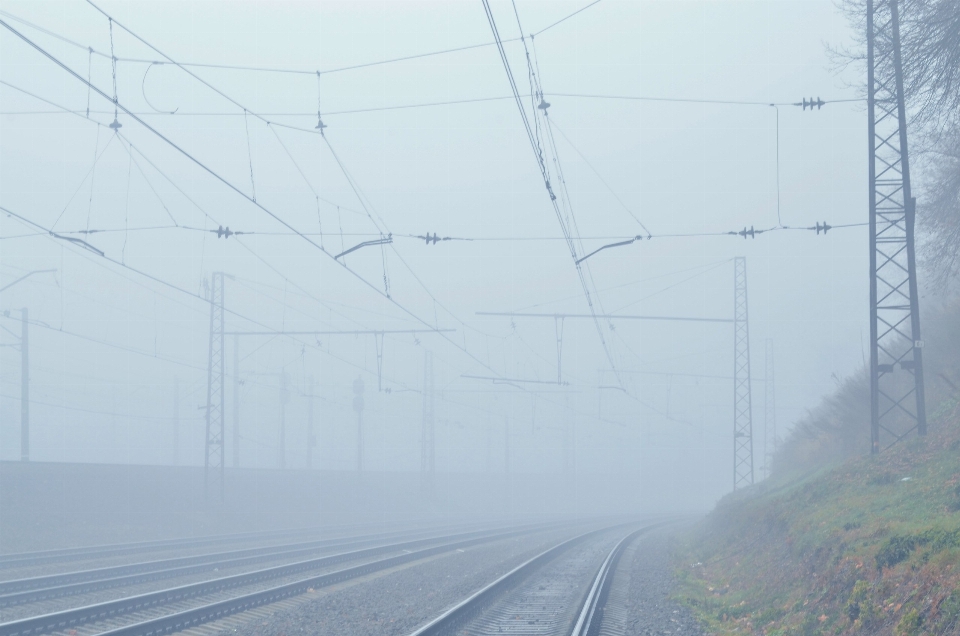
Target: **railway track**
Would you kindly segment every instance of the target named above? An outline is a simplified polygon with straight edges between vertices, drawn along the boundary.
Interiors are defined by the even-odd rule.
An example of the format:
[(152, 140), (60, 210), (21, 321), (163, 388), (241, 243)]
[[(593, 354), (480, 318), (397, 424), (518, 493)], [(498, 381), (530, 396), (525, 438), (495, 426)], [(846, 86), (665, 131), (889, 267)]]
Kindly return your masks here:
[[(0, 636), (36, 636), (40, 634), (67, 633), (72, 635), (107, 634), (114, 636), (146, 636), (182, 630), (248, 610), (373, 573), (409, 564), (447, 552), (535, 531), (550, 526), (543, 524), (537, 526), (479, 531), (423, 538), (359, 549), (146, 593), (8, 622), (0, 624)], [(331, 567), (353, 561), (362, 563), (328, 572)]]
[(197, 574), (213, 573), (231, 568), (247, 567), (272, 561), (289, 560), (336, 549), (344, 550), (391, 541), (442, 536), (441, 531), (422, 530), (365, 535), (349, 538), (324, 539), (171, 558), (4, 581), (0, 581), (0, 609), (8, 607), (59, 598)]
[[(159, 558), (166, 553), (178, 553), (182, 555), (197, 551), (229, 547), (238, 550), (246, 546), (261, 548), (318, 539), (324, 537), (331, 539), (346, 539), (366, 536), (370, 537), (429, 529), (421, 525), (411, 524), (388, 532), (373, 524), (353, 524), (328, 527), (307, 527), (292, 529), (249, 532), (171, 539), (98, 545), (14, 553), (0, 554), (0, 576), (10, 571), (37, 569), (49, 564), (59, 567), (72, 563), (91, 561), (100, 563), (129, 556), (141, 557), (146, 554), (154, 554)], [(447, 528), (466, 527), (466, 524), (445, 526)], [(434, 526), (435, 530), (445, 529)]]
[(299, 536), (316, 535), (321, 533), (320, 528), (304, 528), (291, 530), (239, 533), (224, 535), (212, 535), (200, 537), (149, 541), (58, 549), (0, 555), (0, 570), (53, 563), (60, 565), (70, 562), (153, 552), (176, 551), (182, 552), (186, 550), (233, 543), (270, 541)]
[(617, 584), (617, 567), (622, 556), (639, 536), (663, 524), (653, 524), (632, 530), (616, 542), (597, 566), (597, 549), (606, 540), (607, 545), (614, 528), (594, 530), (564, 541), (542, 552), (473, 594), (414, 632), (409, 636), (450, 636), (454, 634), (487, 635), (510, 635), (605, 636), (623, 633), (619, 599), (625, 592)]
[(624, 603), (628, 589), (618, 567), (620, 561), (626, 552), (634, 546), (637, 538), (658, 526), (648, 526), (634, 531), (620, 540), (607, 556), (596, 575), (587, 595), (582, 604), (576, 623), (570, 632), (571, 636), (611, 636), (624, 634), (626, 617)]

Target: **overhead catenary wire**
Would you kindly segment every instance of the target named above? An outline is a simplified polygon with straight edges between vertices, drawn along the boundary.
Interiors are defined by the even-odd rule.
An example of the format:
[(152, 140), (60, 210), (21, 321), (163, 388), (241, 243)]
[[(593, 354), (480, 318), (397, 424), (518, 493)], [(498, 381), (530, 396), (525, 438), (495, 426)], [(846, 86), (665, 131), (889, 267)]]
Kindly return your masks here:
[[(173, 227), (179, 227), (179, 224), (153, 184), (144, 171), (141, 165), (133, 155), (133, 148), (131, 143), (127, 142), (126, 138), (118, 135), (122, 141), (121, 145), (128, 154), (133, 165), (134, 165), (148, 187), (173, 224)], [(129, 227), (124, 229), (129, 232)]]
[[(240, 239), (235, 240), (255, 258), (287, 284), (295, 288), (306, 297), (316, 302), (327, 311), (344, 318), (355, 325), (363, 329), (367, 327), (342, 313), (331, 308), (329, 301), (323, 301), (292, 280)], [(206, 217), (216, 222), (211, 215), (204, 210), (197, 202), (186, 193), (163, 171), (141, 153), (144, 158), (172, 185)], [(325, 351), (318, 345), (314, 347), (337, 360), (364, 371), (369, 371), (364, 367), (356, 365), (341, 357), (334, 355), (329, 351)], [(183, 229), (204, 232), (220, 233), (222, 226), (215, 230), (213, 229), (180, 226), (174, 229)], [(295, 337), (291, 339), (302, 345), (307, 345), (314, 346)], [(244, 235), (246, 232), (233, 232), (232, 235)]]
[[(327, 253), (321, 246), (315, 243), (308, 237), (294, 228), (275, 214), (256, 202), (255, 197), (250, 197), (245, 195), (238, 189), (221, 176), (200, 162), (195, 158), (137, 117), (133, 117), (140, 123), (145, 126), (169, 144), (196, 163), (229, 187), (249, 200), (262, 210), (266, 212), (272, 217), (279, 221), (289, 229), (306, 240), (315, 247), (319, 248), (322, 252)], [(241, 104), (207, 82), (198, 77), (187, 69), (183, 70), (226, 99), (247, 113), (247, 112), (269, 124), (270, 122), (246, 108)], [(135, 38), (158, 53), (162, 55), (171, 63), (180, 65), (121, 24), (117, 24)], [(415, 318), (414, 314), (391, 298), (389, 294), (389, 288), (385, 277), (385, 288), (383, 295), (393, 302), (404, 311)], [(349, 174), (337, 157), (337, 159), (352, 185), (359, 198), (363, 203), (363, 199), (356, 190), (356, 186)], [(341, 265), (347, 269), (356, 277), (367, 285), (376, 290), (374, 286), (341, 263)], [(106, 16), (113, 22), (113, 18), (103, 11), (92, 2), (88, 0), (88, 3)], [(56, 61), (66, 70), (82, 81), (82, 79), (57, 60)], [(334, 152), (325, 136), (324, 138), (332, 152)], [(430, 324), (418, 318), (417, 319), (426, 325)], [(39, 47), (28, 40), (35, 48)], [(369, 210), (367, 205), (362, 206), (368, 210), (369, 216)], [(25, 37), (15, 31), (21, 38)], [(123, 110), (129, 114), (128, 109)], [(54, 58), (44, 52), (49, 57)], [(9, 29), (9, 25), (5, 25)]]
[[(63, 235), (85, 234), (90, 235), (102, 233), (165, 231), (172, 230), (199, 232), (226, 235), (226, 228), (204, 228), (180, 224), (120, 228), (101, 228), (61, 230), (56, 233)], [(447, 241), (476, 242), (542, 242), (567, 241), (565, 236), (475, 236), (471, 237), (445, 237), (438, 240)], [(674, 233), (654, 235), (650, 239), (680, 238), (698, 238), (742, 236), (743, 229), (737, 230), (706, 232)], [(292, 232), (252, 230), (231, 230), (229, 236), (251, 235), (273, 237), (295, 237), (300, 235)], [(798, 226), (772, 227), (754, 230), (755, 235), (786, 231), (809, 231), (816, 232), (818, 226)], [(582, 236), (583, 241), (631, 241), (638, 240), (638, 236), (612, 235)], [(344, 232), (343, 237), (379, 238), (382, 234), (369, 232)], [(827, 225), (829, 230), (865, 227), (868, 222)], [(424, 235), (402, 234), (392, 234), (393, 239), (410, 239), (423, 243)], [(37, 232), (12, 236), (0, 236), (0, 239), (21, 238), (36, 236)], [(323, 237), (323, 232), (301, 232), (307, 236)], [(824, 226), (820, 225), (821, 233)]]
[[(503, 46), (503, 41), (500, 35), (488, 0), (482, 0), (487, 17), (496, 42), (498, 52), (507, 75), (507, 78), (512, 90), (512, 96), (518, 108), (528, 138), (549, 192), (549, 181), (546, 173), (546, 169), (542, 155), (537, 149), (537, 143), (526, 111), (522, 103), (520, 94), (507, 56)], [(551, 190), (551, 199), (555, 198)]]
[[(213, 177), (244, 198), (282, 225), (325, 254), (328, 254), (317, 243), (272, 211), (256, 201), (218, 173), (134, 114), (117, 101), (118, 108)], [(54, 56), (2, 20), (0, 24), (12, 32), (79, 81), (86, 83), (84, 79)], [(375, 291), (382, 294), (379, 289), (347, 266), (341, 263), (341, 267), (347, 270), (356, 278)], [(394, 305), (423, 324), (429, 326), (428, 322), (418, 317), (413, 313), (394, 299), (387, 297)], [(209, 87), (235, 104), (240, 108), (245, 108), (217, 89), (204, 82)], [(90, 87), (104, 98), (110, 100), (109, 96), (95, 86)], [(117, 23), (121, 28), (137, 37), (121, 24)], [(262, 119), (263, 118), (250, 111), (250, 114)]]
[[(326, 135), (322, 134), (322, 138), (345, 178), (348, 182), (358, 201), (379, 233), (385, 293), (389, 299), (389, 281), (387, 271), (387, 263), (383, 245), (390, 245), (393, 252), (397, 258), (421, 288), (433, 301), (435, 308), (438, 306), (465, 328), (486, 336), (490, 335), (468, 324), (457, 316), (443, 303), (436, 296), (426, 285), (422, 279), (410, 265), (393, 243), (393, 235), (383, 218), (373, 205), (334, 148), (330, 140)], [(380, 224), (370, 215), (371, 210), (378, 220)], [(464, 345), (460, 348), (467, 353), (465, 340)], [(345, 248), (341, 247), (341, 255), (347, 252)], [(296, 163), (291, 154), (290, 159)], [(341, 239), (343, 234), (341, 226)]]
[[(764, 106), (800, 106), (800, 103), (788, 102), (780, 102), (776, 103), (738, 100), (702, 99), (662, 96), (634, 96), (570, 93), (552, 93), (544, 90), (543, 96), (551, 99), (560, 98), (569, 98), (671, 103), (672, 104), (747, 106), (751, 107)], [(338, 116), (457, 105), (513, 100), (513, 95), (503, 95), (423, 102), (323, 111), (323, 116)], [(242, 113), (223, 111), (182, 111), (174, 112), (134, 111), (138, 116), (188, 116), (235, 117), (242, 116)], [(302, 111), (276, 111), (259, 113), (266, 117), (315, 117), (317, 113)], [(0, 114), (53, 114), (59, 111), (0, 111)], [(825, 104), (859, 102), (864, 100), (858, 99), (838, 99), (824, 102)], [(303, 132), (319, 134), (318, 130), (297, 128)], [(109, 111), (90, 110), (90, 114), (109, 114)], [(521, 97), (528, 98), (530, 93), (521, 93)], [(74, 111), (82, 114), (84, 111)]]
[[(201, 212), (205, 217), (216, 223), (217, 221), (209, 214), (194, 200), (185, 192), (162, 170), (148, 157), (121, 134), (119, 134), (120, 137), (164, 178)], [(238, 240), (239, 243), (268, 268), (289, 284), (294, 286), (308, 297), (317, 302), (322, 306), (342, 316), (340, 313), (330, 309), (329, 302), (320, 301), (317, 297), (311, 294), (291, 280), (244, 243)], [(223, 226), (221, 225), (217, 230), (206, 228), (197, 228), (186, 226), (178, 226), (171, 229), (184, 229), (205, 232), (211, 232), (219, 234)], [(341, 361), (354, 366), (348, 361), (332, 354), (328, 351), (324, 352)], [(170, 225), (165, 227), (143, 228), (146, 229), (170, 229)], [(349, 318), (347, 319), (359, 326), (364, 326)], [(232, 234), (244, 234), (244, 232), (233, 232)], [(360, 370), (366, 370), (365, 368), (357, 366)], [(125, 231), (122, 229), (112, 230), (115, 231)], [(83, 230), (78, 232), (85, 233)], [(46, 234), (45, 231), (40, 234)]]
[[(753, 231), (751, 229), (751, 235), (753, 235)], [(745, 230), (744, 231), (745, 233)]]
[(777, 222), (779, 227), (783, 227), (781, 215), (781, 182), (780, 149), (780, 116), (779, 106), (775, 104), (770, 105), (775, 109), (776, 117), (775, 123), (776, 133), (775, 163), (776, 169), (776, 204)]
[[(564, 235), (567, 239), (567, 244), (591, 314), (596, 315), (589, 288), (577, 255), (576, 246), (557, 202), (557, 198), (551, 186), (549, 170), (545, 161), (539, 135), (539, 122), (537, 114), (538, 109), (542, 110), (545, 116), (548, 105), (544, 104), (541, 90), (527, 48), (515, 3), (513, 7), (525, 52), (532, 100), (534, 94), (539, 92), (541, 104), (535, 104), (533, 113), (534, 123), (532, 127), (520, 96), (509, 61), (503, 46), (489, 0), (482, 0), (487, 19), (495, 39), (498, 43), (498, 50), (533, 152), (538, 164), (551, 204)], [(604, 352), (612, 369), (617, 369), (598, 320), (594, 318), (595, 327)], [(562, 177), (561, 182), (563, 199), (568, 202)], [(617, 376), (622, 388), (622, 380)]]
[[(31, 319), (26, 322), (31, 325), (75, 338), (146, 357), (152, 358), (157, 360), (190, 368), (201, 371), (205, 371), (206, 367), (201, 367), (188, 362), (171, 358), (154, 353), (115, 343), (99, 339), (89, 336), (49, 325), (39, 320)], [(21, 322), (21, 318), (8, 317), (0, 314), (2, 317)]]
[[(558, 98), (569, 98), (657, 102), (701, 105), (705, 104), (747, 106), (753, 107), (790, 106), (800, 107), (802, 102), (782, 102), (706, 99), (664, 96), (640, 96), (574, 93), (553, 93), (544, 91), (543, 95), (552, 99)], [(513, 95), (505, 95), (402, 104), (324, 111), (323, 116), (331, 116), (373, 113), (389, 111), (447, 106), (510, 100), (515, 99)], [(137, 116), (222, 117), (237, 117), (244, 116), (244, 112), (214, 111), (155, 111), (130, 111)], [(52, 111), (18, 110), (0, 111), (0, 115), (60, 114), (62, 112), (84, 115), (84, 111), (62, 107), (34, 95), (30, 95), (57, 108)], [(258, 112), (261, 117), (314, 117), (316, 113), (297, 111)], [(296, 127), (273, 121), (272, 124), (311, 134), (321, 134), (319, 130)], [(865, 100), (859, 98), (827, 100), (823, 104), (860, 102)], [(111, 114), (112, 111), (89, 110), (86, 114)], [(26, 93), (27, 92), (0, 80), (0, 84), (6, 85)], [(522, 92), (521, 97), (528, 98), (531, 94)]]
[[(258, 208), (328, 256), (332, 257), (316, 243), (260, 203), (254, 201), (232, 183), (134, 114), (122, 104), (118, 102), (118, 108), (137, 122), (199, 167), (239, 195), (251, 202)], [(88, 84), (83, 78), (69, 67), (42, 47), (1, 19), (0, 26), (4, 27), (83, 84)], [(380, 290), (353, 270), (340, 263), (342, 267), (362, 283), (382, 296), (419, 323), (435, 329), (431, 324)], [(484, 368), (494, 373), (499, 373), (467, 349), (441, 333), (440, 336)], [(241, 109), (246, 107), (186, 69), (182, 69), (187, 73)], [(120, 23), (113, 20), (118, 26), (150, 48), (167, 58), (171, 63), (176, 64), (173, 60), (145, 41)], [(96, 86), (91, 84), (90, 88), (100, 96), (110, 101), (110, 97)], [(151, 275), (140, 272), (167, 286), (171, 284)], [(112, 18), (89, 0), (88, 3), (106, 16)], [(247, 109), (251, 115), (267, 122), (263, 117)], [(194, 296), (200, 297), (192, 292), (187, 292)]]
[[(208, 299), (200, 295), (154, 275), (112, 258), (102, 252), (98, 254), (101, 259), (120, 267), (131, 271), (143, 277), (147, 278), (168, 288), (202, 301), (208, 303)], [(42, 230), (46, 230), (43, 226), (5, 207), (0, 206), (0, 211), (28, 225)], [(271, 329), (268, 325), (229, 308), (223, 307), (224, 312), (234, 316), (264, 329)], [(55, 235), (47, 230), (43, 234), (52, 236)], [(271, 330), (278, 335), (283, 335), (276, 330)], [(432, 327), (428, 327), (428, 331), (436, 331)]]
[[(495, 41), (455, 47), (429, 52), (396, 57), (375, 61), (337, 67), (321, 70), (311, 70), (232, 64), (223, 64), (196, 62), (182, 62), (181, 66), (204, 68), (271, 73), (303, 75), (322, 75), (362, 69), (466, 51), (496, 45)], [(97, 55), (105, 58), (112, 57), (91, 47), (79, 43), (8, 12), (0, 10), (0, 14), (27, 26), (58, 39), (63, 42), (88, 51), (90, 56)], [(599, 3), (602, 0), (594, 0), (588, 4), (539, 30), (533, 35), (540, 35)], [(164, 64), (164, 61), (135, 58), (116, 57), (116, 62), (147, 64)], [(505, 42), (517, 41), (521, 38), (512, 38)]]
[[(829, 225), (825, 223), (811, 226), (776, 226), (763, 229), (715, 231), (679, 233), (667, 233), (647, 236), (648, 240), (655, 238), (691, 238), (729, 236), (754, 237), (761, 234), (779, 231), (823, 231), (868, 226), (867, 222)], [(143, 171), (138, 161), (133, 159), (140, 173), (173, 223), (171, 226), (153, 226), (129, 228), (89, 228), (89, 217), (87, 229), (81, 230), (60, 230), (59, 235), (104, 233), (134, 231), (149, 231), (175, 229), (223, 234), (223, 225), (216, 229), (195, 227), (178, 224), (176, 220), (150, 180)], [(458, 236), (438, 238), (423, 235), (395, 233), (394, 238), (405, 238), (421, 240), (427, 239), (427, 244), (443, 241), (490, 242), (538, 241), (568, 241), (567, 236), (480, 236), (468, 237)], [(318, 195), (280, 137), (276, 136), (278, 141), (299, 171), (305, 182), (318, 199), (330, 205), (369, 217), (369, 211), (355, 210), (335, 203)], [(243, 231), (235, 230), (227, 233), (228, 237), (232, 235), (255, 234), (265, 236), (322, 236), (322, 232), (287, 232), (252, 230)], [(121, 133), (115, 136), (120, 138), (126, 152), (135, 151), (163, 176), (162, 171)], [(0, 80), (1, 84), (57, 107), (62, 111), (76, 115), (77, 113), (21, 88)], [(640, 240), (639, 236), (609, 235), (582, 237), (582, 240), (594, 240), (625, 241)], [(370, 237), (381, 237), (379, 233), (341, 232), (341, 236)], [(197, 204), (184, 192), (164, 175), (167, 180), (183, 195), (196, 206)], [(34, 234), (0, 237), (0, 239), (19, 238), (34, 236)], [(69, 202), (60, 213), (59, 219), (69, 206)], [(106, 145), (98, 157), (102, 157), (107, 148)], [(205, 216), (211, 218), (208, 214), (198, 207)], [(88, 174), (92, 174), (95, 162)], [(96, 122), (99, 130), (103, 125)], [(78, 190), (86, 181), (82, 180)], [(357, 192), (358, 198), (362, 200), (361, 194)], [(113, 135), (107, 145), (112, 142)]]
[[(76, 333), (54, 328), (38, 321), (32, 321), (32, 324), (49, 329), (102, 345), (118, 349), (124, 350), (143, 355), (160, 359), (165, 361), (192, 367), (193, 368), (202, 371), (206, 369), (202, 367), (197, 367), (181, 361), (179, 362), (173, 359), (166, 358), (157, 354), (153, 354), (114, 343), (104, 341), (91, 337)], [(336, 355), (329, 351), (325, 351), (318, 346), (308, 345), (312, 348), (316, 348), (325, 354), (339, 361), (363, 371), (370, 372), (369, 370), (362, 366), (353, 363), (346, 359)], [(225, 308), (227, 312), (235, 315), (262, 327), (267, 327), (263, 324), (245, 317), (238, 313)], [(1, 209), (19, 220), (32, 224), (32, 223), (6, 209), (0, 208)], [(146, 274), (119, 262), (110, 260), (114, 263), (121, 266), (143, 275)], [(172, 286), (176, 289), (188, 295), (200, 298), (189, 291), (178, 287)], [(274, 334), (274, 338), (271, 338), (271, 340), (280, 335), (288, 335), (278, 332), (268, 332)], [(400, 386), (406, 386), (401, 382), (391, 381)], [(47, 231), (41, 234), (49, 234)], [(433, 330), (425, 330), (429, 332)], [(246, 359), (247, 355), (243, 358)], [(169, 286), (173, 285), (167, 284)]]
[[(668, 277), (687, 273), (698, 270), (703, 270), (706, 268), (715, 268), (730, 261), (730, 259), (724, 259), (714, 262), (702, 264), (681, 270), (669, 272), (603, 288), (597, 291), (608, 291), (636, 285), (641, 285), (656, 280)], [(515, 311), (525, 311), (572, 299), (579, 296), (567, 296), (562, 298), (526, 306), (515, 309)]]
[[(207, 299), (196, 293), (174, 284), (105, 255), (101, 254), (101, 260), (105, 260), (117, 266), (131, 271), (169, 288), (208, 304)], [(79, 334), (58, 329), (38, 322), (37, 325), (49, 329), (115, 348), (124, 349), (124, 345), (118, 345)], [(368, 369), (347, 360), (311, 343), (297, 341), (302, 344), (321, 351), (326, 355), (355, 368), (371, 373)], [(270, 326), (224, 306), (223, 311), (264, 329), (269, 330)], [(43, 228), (34, 222), (0, 205), (0, 210), (24, 223), (34, 227)], [(138, 350), (130, 349), (131, 352), (158, 358), (159, 356)], [(178, 362), (170, 358), (167, 362), (172, 362), (186, 366), (192, 366), (188, 363)], [(406, 386), (403, 382), (391, 381), (400, 386)], [(198, 370), (205, 372), (206, 368), (193, 366)], [(285, 335), (274, 329), (275, 336)], [(429, 328), (425, 331), (434, 332), (433, 328)], [(50, 235), (48, 231), (43, 234)]]
[(254, 203), (256, 203), (256, 190), (252, 160), (252, 153), (249, 130), (246, 108), (244, 110), (244, 125), (248, 154), (249, 170), (251, 185), (251, 191), (252, 193), (251, 198)]
[[(325, 354), (330, 356), (338, 360), (363, 371), (371, 372), (370, 371), (361, 366), (357, 365), (326, 350), (321, 350)], [(455, 401), (446, 399), (441, 396), (441, 400), (452, 404), (456, 404), (461, 406), (465, 406), (474, 410), (478, 410), (488, 412), (483, 409), (478, 409), (471, 405), (462, 403)], [(23, 218), (7, 209), (0, 207), (0, 209), (9, 214), (27, 223), (34, 224), (28, 220)], [(617, 422), (601, 417), (596, 417), (597, 421), (604, 423), (622, 425), (622, 423)], [(181, 291), (186, 294), (191, 296), (198, 297), (191, 292), (175, 286), (169, 283), (163, 283)], [(509, 384), (527, 393), (539, 393), (539, 391), (531, 391), (522, 387), (520, 387), (514, 383)], [(116, 261), (111, 261), (118, 265), (139, 273), (146, 275), (139, 271), (126, 265), (120, 263)], [(406, 390), (410, 389), (404, 383), (400, 382), (392, 381), (397, 385), (402, 387)], [(118, 348), (122, 348), (122, 346), (114, 345), (111, 343), (107, 343), (101, 342), (101, 344), (105, 344), (109, 346), (114, 346)], [(243, 316), (233, 311), (225, 309), (229, 313), (234, 314), (242, 318)], [(84, 337), (81, 333), (79, 336), (82, 338), (96, 342), (96, 340), (88, 337)], [(274, 337), (281, 335), (286, 335), (278, 332), (273, 332)], [(63, 331), (44, 325), (39, 326), (45, 326), (56, 331)], [(418, 330), (423, 331), (433, 332), (433, 329), (429, 329), (425, 330)], [(269, 341), (266, 341), (262, 346), (266, 346)], [(255, 321), (250, 321), (256, 324), (262, 324)], [(132, 352), (139, 353), (143, 353), (135, 350)], [(313, 347), (311, 344), (311, 348), (320, 348), (318, 347)], [(147, 275), (148, 277), (153, 278), (152, 276)], [(79, 334), (69, 334), (72, 335), (77, 335)], [(245, 356), (244, 359), (245, 359), (249, 356)], [(644, 405), (650, 408), (649, 405)], [(201, 370), (204, 369), (197, 367)], [(158, 282), (164, 282), (163, 280)], [(251, 320), (248, 317), (247, 320)], [(271, 342), (273, 339), (271, 337)], [(578, 411), (574, 411), (575, 413)], [(583, 415), (582, 413), (579, 414)]]
[(81, 189), (86, 183), (89, 177), (91, 181), (91, 187), (90, 204), (92, 207), (92, 199), (93, 177), (95, 174), (95, 169), (99, 162), (111, 145), (116, 136), (111, 136), (108, 140), (103, 149), (98, 152), (99, 138), (99, 126), (97, 132), (97, 140), (95, 144), (94, 159), (91, 166), (81, 180), (77, 187), (69, 198), (52, 226), (54, 229)]
[[(89, 228), (92, 215), (95, 177), (96, 160), (95, 160), (91, 170), (90, 189), (88, 199), (88, 206), (86, 218), (86, 227)], [(99, 145), (100, 133), (103, 126), (97, 125), (96, 129), (95, 146), (94, 151), (95, 157)], [(55, 228), (56, 223), (52, 224)], [(116, 137), (115, 134), (111, 139)], [(66, 209), (65, 205), (64, 212)], [(89, 120), (89, 115), (87, 117)]]
[(715, 270), (723, 265), (730, 262), (730, 259), (726, 259), (705, 268), (701, 268), (701, 270), (690, 276), (675, 282), (645, 296), (643, 296), (637, 300), (627, 304), (614, 311), (614, 313), (617, 313), (653, 297), (666, 292), (703, 275)]
[[(549, 114), (549, 105), (542, 96), (543, 89), (539, 81), (539, 66), (534, 37), (530, 36), (534, 65), (532, 67), (528, 58), (532, 78), (541, 94), (540, 103), (536, 105), (535, 118), (538, 109), (545, 123), (545, 136), (557, 173), (560, 186), (561, 200), (565, 203), (568, 215), (582, 255), (586, 250), (574, 213), (572, 199), (569, 193), (550, 119)], [(607, 312), (593, 274), (592, 269), (588, 263), (585, 268), (596, 295), (601, 314)], [(606, 343), (599, 325), (599, 320), (594, 320), (597, 331), (606, 352)], [(619, 382), (621, 377), (616, 373), (616, 367), (611, 356), (608, 351), (608, 360)], [(574, 265), (579, 268), (585, 257), (574, 258)], [(619, 334), (615, 334), (621, 342), (632, 353), (636, 355)], [(519, 16), (514, 2), (514, 12), (517, 17), (518, 27), (520, 27)], [(635, 219), (642, 228), (649, 233), (639, 219)], [(591, 305), (591, 313), (597, 315)], [(534, 66), (537, 70), (534, 75)]]
[(647, 238), (652, 238), (652, 234), (639, 218), (626, 204), (622, 199), (587, 158), (573, 143), (560, 127), (556, 123), (555, 118), (548, 118), (548, 122), (550, 126), (558, 131), (564, 139), (597, 177), (623, 208), (637, 223), (647, 234)]
[(114, 52), (113, 21), (111, 17), (108, 20), (109, 25), (110, 45), (111, 50), (110, 54), (113, 88), (114, 120), (109, 126), (115, 130), (118, 130), (121, 126), (118, 120), (117, 104), (118, 100), (117, 87), (116, 68), (117, 58)]
[[(392, 234), (386, 226), (386, 222), (373, 205), (334, 148), (330, 140), (324, 133), (324, 126), (318, 110), (318, 128), (324, 143), (333, 157), (367, 217), (378, 231), (379, 235), (376, 240), (363, 242), (358, 246), (348, 249), (342, 244), (340, 253), (334, 256), (336, 260), (358, 248), (368, 245), (380, 245), (384, 287), (384, 294), (390, 299), (390, 286), (387, 260), (384, 246), (389, 244), (397, 257), (414, 278), (424, 291), (452, 317), (465, 327), (470, 328), (465, 322), (461, 320), (442, 304), (426, 286), (422, 280), (393, 245)], [(271, 128), (276, 138), (312, 193), (317, 197), (317, 193), (297, 161), (283, 142), (278, 133)], [(322, 231), (317, 233), (320, 237), (322, 250), (322, 240), (323, 236)], [(341, 223), (341, 242), (344, 235)], [(462, 349), (466, 350), (466, 344)]]
[[(179, 416), (138, 415), (134, 414), (110, 412), (90, 409), (58, 403), (44, 401), (31, 398), (28, 400), (29, 404), (47, 406), (59, 409), (105, 416), (115, 417), (127, 419), (154, 421), (165, 421), (176, 420)], [(18, 400), (22, 399), (22, 396), (15, 396), (0, 393), (0, 398), (14, 399)]]
[(532, 37), (538, 36), (543, 33), (574, 17), (584, 11), (598, 4), (602, 0), (595, 0), (551, 24), (533, 33)]
[[(116, 57), (97, 51), (93, 47), (77, 42), (1, 9), (0, 14), (88, 52), (90, 56), (94, 54), (120, 62), (138, 62), (152, 65), (175, 64), (180, 67), (226, 68), (270, 72), (293, 73), (318, 76), (323, 74), (368, 67), (436, 55), (495, 45), (497, 41), (384, 60), (322, 71), (314, 70), (281, 69), (181, 62), (169, 60), (148, 60)], [(677, 103), (755, 106), (805, 106), (804, 102), (740, 100), (711, 98), (696, 98), (569, 93), (545, 93), (549, 98), (564, 97)], [(425, 107), (513, 99), (513, 95), (457, 100), (325, 112), (326, 115), (349, 114), (411, 108)], [(539, 35), (597, 4), (601, 0), (596, 0), (534, 33), (530, 37)], [(854, 98), (823, 100), (817, 100), (820, 106), (835, 103), (863, 102), (865, 98)], [(183, 115), (237, 116), (243, 113), (213, 112), (209, 113), (179, 113)], [(265, 116), (312, 116), (312, 113), (260, 113)], [(157, 112), (137, 112), (136, 115), (173, 115), (177, 112), (161, 111)], [(319, 131), (288, 126), (278, 123), (277, 125), (315, 134)], [(522, 41), (522, 36), (501, 41), (508, 42)], [(29, 112), (12, 111), (4, 114), (29, 114)], [(88, 102), (86, 116), (89, 117), (89, 90), (88, 86)]]
[[(537, 240), (535, 239), (527, 239), (516, 237), (511, 238), (505, 237), (500, 240)], [(556, 237), (557, 240), (564, 240), (566, 237)], [(479, 238), (476, 240), (487, 240), (489, 239), (483, 238)], [(799, 229), (797, 228), (782, 228), (785, 229)], [(212, 229), (207, 231), (213, 231)], [(269, 126), (269, 121), (268, 124)]]

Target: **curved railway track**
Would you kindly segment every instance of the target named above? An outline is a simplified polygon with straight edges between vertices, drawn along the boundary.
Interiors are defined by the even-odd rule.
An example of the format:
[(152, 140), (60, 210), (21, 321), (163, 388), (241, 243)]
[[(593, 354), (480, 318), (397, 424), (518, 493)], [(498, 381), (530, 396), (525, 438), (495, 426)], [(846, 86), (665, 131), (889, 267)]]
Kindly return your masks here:
[[(618, 564), (623, 554), (639, 536), (664, 524), (649, 525), (633, 530), (618, 540), (597, 568), (597, 559), (591, 559), (591, 550), (582, 549), (593, 541), (603, 541), (614, 528), (591, 531), (564, 541), (542, 552), (473, 594), (414, 632), (409, 636), (449, 636), (462, 633), (473, 635), (509, 634), (516, 635), (597, 636), (601, 634), (620, 634), (616, 624), (617, 608), (611, 607), (611, 620), (607, 620), (607, 604), (615, 590), (614, 583)], [(586, 573), (590, 583), (584, 593), (579, 585)]]
[[(447, 552), (543, 529), (554, 524), (541, 524), (516, 528), (466, 532), (450, 535), (429, 537), (349, 551), (180, 586), (8, 622), (0, 624), (0, 636), (34, 636), (53, 633), (88, 634), (109, 634), (113, 636), (147, 636), (178, 631), (281, 600), (380, 571), (398, 567)], [(358, 565), (325, 572), (332, 566), (352, 561), (361, 561)]]
[[(594, 580), (582, 605), (573, 629), (569, 633), (573, 636), (597, 636), (602, 633), (619, 634), (623, 632), (622, 627), (621, 605), (619, 597), (626, 591), (623, 585), (616, 585), (617, 567), (623, 555), (638, 537), (658, 526), (648, 526), (634, 531), (619, 541), (604, 561)], [(610, 603), (613, 594), (617, 594), (616, 603)]]

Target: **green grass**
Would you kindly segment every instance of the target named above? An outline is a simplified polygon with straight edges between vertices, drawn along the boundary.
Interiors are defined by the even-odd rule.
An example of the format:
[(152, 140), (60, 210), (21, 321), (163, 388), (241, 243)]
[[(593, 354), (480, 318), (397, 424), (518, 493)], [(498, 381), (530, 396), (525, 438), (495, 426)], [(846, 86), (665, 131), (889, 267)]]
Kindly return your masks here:
[[(722, 503), (686, 542), (677, 564), (680, 597), (716, 634), (907, 634), (942, 633), (960, 619), (960, 546), (960, 433), (952, 426), (926, 438), (913, 440), (874, 458), (859, 458), (752, 498), (732, 498)], [(956, 423), (956, 402), (940, 418)]]

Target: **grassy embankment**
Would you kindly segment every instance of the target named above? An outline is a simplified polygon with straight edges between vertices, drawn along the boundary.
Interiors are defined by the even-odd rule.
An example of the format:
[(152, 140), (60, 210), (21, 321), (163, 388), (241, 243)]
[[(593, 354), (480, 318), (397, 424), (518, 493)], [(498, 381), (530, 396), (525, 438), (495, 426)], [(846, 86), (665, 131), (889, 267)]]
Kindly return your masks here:
[(716, 634), (960, 634), (960, 407), (954, 399), (944, 400), (930, 417), (934, 432), (923, 439), (914, 438), (875, 457), (857, 457), (799, 480), (771, 487), (767, 493), (726, 498), (687, 540), (678, 557), (679, 595)]

